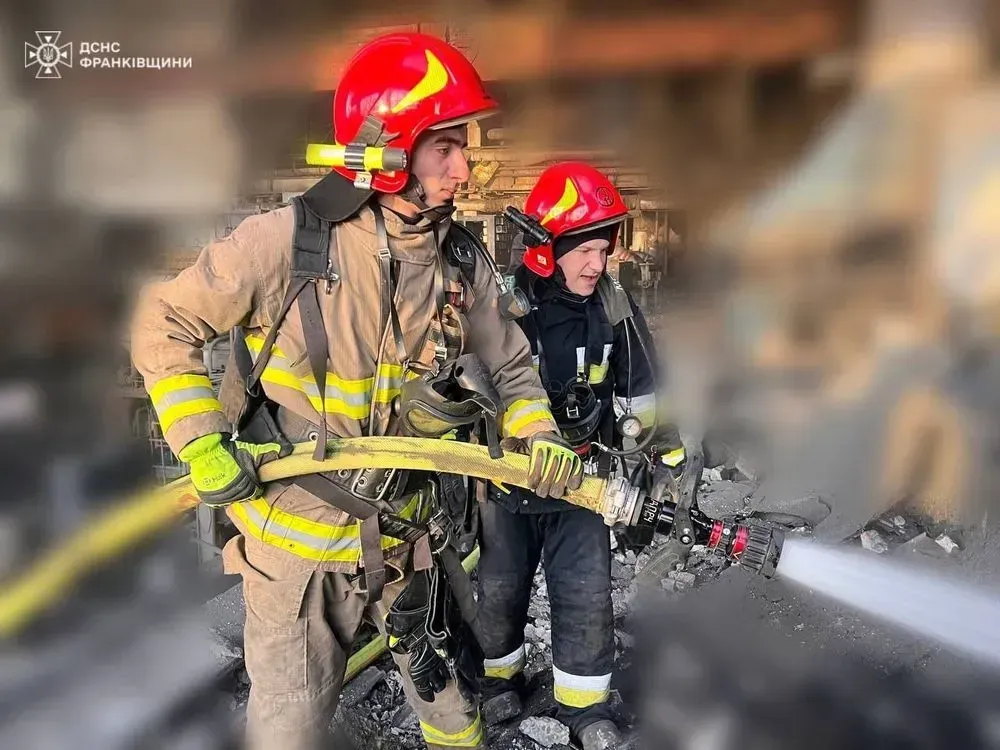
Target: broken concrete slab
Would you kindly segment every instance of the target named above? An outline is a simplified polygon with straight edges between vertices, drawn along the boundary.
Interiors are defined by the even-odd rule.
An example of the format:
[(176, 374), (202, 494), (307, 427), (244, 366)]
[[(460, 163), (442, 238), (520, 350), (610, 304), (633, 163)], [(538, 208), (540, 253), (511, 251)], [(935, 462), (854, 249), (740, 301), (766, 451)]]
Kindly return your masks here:
[(698, 508), (711, 517), (716, 518), (737, 514), (745, 510), (749, 504), (747, 500), (752, 496), (755, 488), (753, 484), (744, 482), (720, 481), (708, 484), (698, 495)]
[(370, 666), (345, 685), (341, 697), (341, 703), (347, 707), (353, 707), (361, 703), (377, 685), (384, 681), (386, 676), (382, 670), (375, 666)]
[(549, 748), (559, 745), (568, 745), (570, 740), (570, 732), (568, 727), (553, 718), (536, 716), (525, 719), (519, 726), (520, 732), (545, 748)]
[(896, 548), (894, 555), (919, 554), (934, 558), (945, 558), (947, 554), (942, 547), (938, 544), (925, 533), (921, 533), (912, 539)]

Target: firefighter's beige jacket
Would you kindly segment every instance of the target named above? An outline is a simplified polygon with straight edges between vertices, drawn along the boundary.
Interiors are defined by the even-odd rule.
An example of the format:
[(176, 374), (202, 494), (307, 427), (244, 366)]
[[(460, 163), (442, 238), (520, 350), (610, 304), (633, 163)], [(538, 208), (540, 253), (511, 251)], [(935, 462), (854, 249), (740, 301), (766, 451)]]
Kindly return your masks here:
[[(208, 380), (201, 353), (204, 344), (238, 326), (245, 326), (250, 350), (256, 360), (268, 329), (273, 325), (289, 283), (294, 210), (291, 206), (245, 219), (228, 237), (205, 246), (195, 264), (167, 282), (150, 284), (141, 293), (133, 321), (131, 344), (134, 363), (144, 378), (167, 442), (175, 453), (200, 435), (233, 430)], [(330, 436), (357, 437), (369, 434), (369, 415), (374, 414), (374, 434), (396, 434), (398, 425), (390, 407), (404, 376), (387, 320), (380, 320), (381, 281), (373, 212), (366, 206), (353, 218), (336, 226), (340, 280), (329, 286), (320, 281), (320, 304), (329, 342), (325, 409)], [(464, 284), (465, 351), (477, 352), (491, 372), (506, 409), (502, 424), (504, 435), (527, 438), (541, 430), (556, 430), (546, 396), (532, 364), (529, 344), (516, 323), (502, 320), (497, 309), (497, 291), (487, 264), (479, 260), (473, 287)], [(319, 569), (348, 572), (357, 569), (360, 547), (356, 520), (293, 485), (287, 488), (267, 488), (266, 497), (230, 506), (229, 515), (244, 534), (269, 547), (281, 549)], [(388, 210), (383, 211), (393, 260), (398, 261), (396, 305), (407, 354), (413, 357), (425, 347), (428, 331), (438, 324), (436, 278), (440, 242), (448, 225), (408, 224)], [(309, 364), (297, 305), (293, 305), (283, 321), (261, 383), (270, 400), (315, 423), (319, 423), (320, 395)], [(401, 543), (384, 537), (387, 554), (404, 551)], [(404, 516), (414, 511), (415, 502), (401, 509)]]

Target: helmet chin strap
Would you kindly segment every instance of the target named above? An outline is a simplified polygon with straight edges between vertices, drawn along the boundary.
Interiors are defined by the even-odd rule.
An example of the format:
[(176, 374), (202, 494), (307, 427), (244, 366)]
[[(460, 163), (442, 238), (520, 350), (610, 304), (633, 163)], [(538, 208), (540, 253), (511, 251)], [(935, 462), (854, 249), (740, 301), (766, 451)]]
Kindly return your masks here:
[(449, 203), (436, 207), (430, 207), (426, 201), (426, 192), (416, 177), (411, 172), (406, 187), (398, 194), (403, 198), (417, 207), (420, 215), (428, 219), (433, 223), (440, 222), (451, 217), (455, 210), (454, 203)]

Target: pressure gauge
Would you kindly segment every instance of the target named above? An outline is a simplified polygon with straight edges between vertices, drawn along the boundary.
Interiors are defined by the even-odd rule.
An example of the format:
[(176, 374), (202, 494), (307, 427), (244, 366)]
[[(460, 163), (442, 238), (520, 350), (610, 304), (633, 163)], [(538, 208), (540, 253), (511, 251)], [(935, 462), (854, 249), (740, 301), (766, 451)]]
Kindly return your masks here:
[(625, 414), (619, 420), (617, 426), (620, 433), (624, 436), (634, 440), (638, 438), (642, 431), (643, 427), (639, 418), (632, 414)]

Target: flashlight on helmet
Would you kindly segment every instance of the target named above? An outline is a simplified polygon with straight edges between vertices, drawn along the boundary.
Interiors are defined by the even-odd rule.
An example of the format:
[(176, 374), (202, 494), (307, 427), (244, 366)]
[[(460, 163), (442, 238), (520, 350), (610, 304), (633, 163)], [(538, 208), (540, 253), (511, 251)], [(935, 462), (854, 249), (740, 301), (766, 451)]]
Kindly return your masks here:
[(308, 144), (306, 151), (306, 162), (313, 166), (345, 167), (358, 172), (367, 172), (376, 171), (391, 172), (405, 170), (409, 164), (405, 149), (390, 147), (376, 147), (358, 143), (345, 145), (337, 144)]
[(508, 206), (504, 211), (504, 217), (523, 233), (525, 247), (535, 247), (552, 243), (552, 234), (534, 219), (513, 206)]

